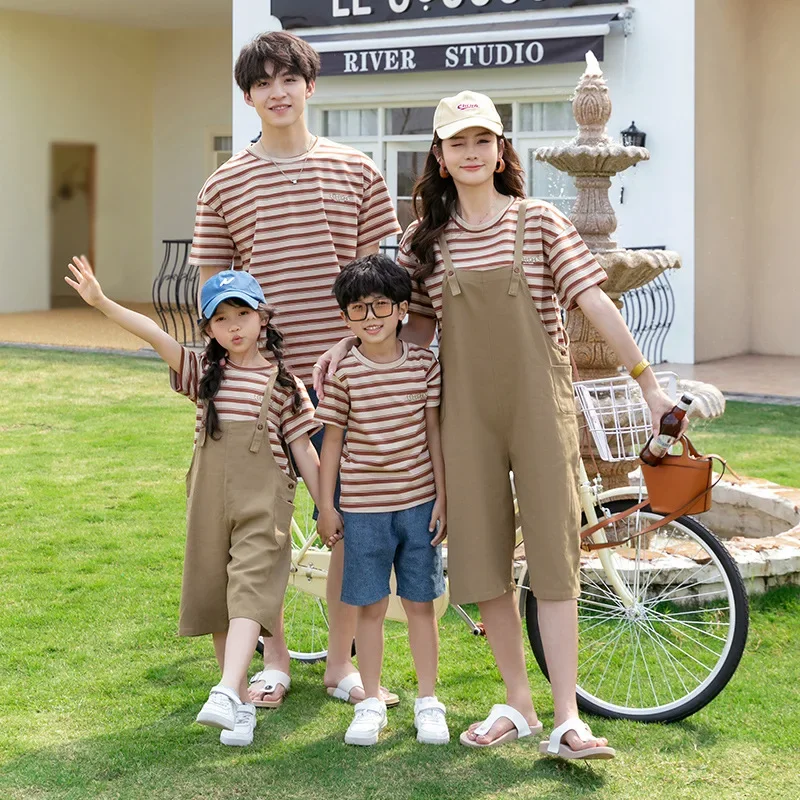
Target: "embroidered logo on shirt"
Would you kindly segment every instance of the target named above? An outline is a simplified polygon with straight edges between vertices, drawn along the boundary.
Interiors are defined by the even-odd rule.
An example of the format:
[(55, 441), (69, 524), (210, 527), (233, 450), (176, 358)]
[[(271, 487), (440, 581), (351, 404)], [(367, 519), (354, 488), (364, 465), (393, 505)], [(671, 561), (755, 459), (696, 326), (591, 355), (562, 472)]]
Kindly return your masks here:
[(523, 256), (522, 261), (523, 264), (529, 264), (540, 263), (544, 260), (542, 256)]
[(332, 192), (327, 194), (327, 198), (335, 202), (353, 202), (356, 200), (355, 196)]
[(413, 402), (413, 401), (424, 400), (426, 397), (426, 392), (420, 393), (412, 393), (407, 395), (407, 400)]

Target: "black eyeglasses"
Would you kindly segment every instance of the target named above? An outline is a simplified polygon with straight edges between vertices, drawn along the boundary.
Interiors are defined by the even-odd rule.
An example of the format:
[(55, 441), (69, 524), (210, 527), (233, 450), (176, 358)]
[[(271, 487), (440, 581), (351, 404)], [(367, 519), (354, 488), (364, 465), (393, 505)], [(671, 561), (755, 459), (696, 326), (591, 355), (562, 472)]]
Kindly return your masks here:
[(367, 317), (370, 310), (375, 318), (384, 318), (390, 316), (396, 303), (388, 299), (380, 299), (367, 303), (363, 302), (351, 303), (345, 308), (345, 313), (349, 321), (364, 321)]

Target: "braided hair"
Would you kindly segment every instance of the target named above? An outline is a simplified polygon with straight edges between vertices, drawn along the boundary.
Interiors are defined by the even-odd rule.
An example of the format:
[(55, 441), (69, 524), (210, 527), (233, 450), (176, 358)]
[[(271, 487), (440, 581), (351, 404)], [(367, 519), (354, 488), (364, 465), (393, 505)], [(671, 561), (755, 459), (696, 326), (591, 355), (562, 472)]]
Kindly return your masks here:
[[(204, 424), (208, 435), (217, 440), (221, 437), (219, 418), (214, 400), (221, 385), (227, 360), (227, 351), (210, 334), (210, 320), (204, 317), (200, 323), (200, 333), (209, 338), (204, 353), (207, 366), (199, 384), (198, 396), (204, 402), (206, 409)], [(278, 370), (276, 381), (280, 386), (290, 391), (292, 398), (292, 410), (296, 412), (300, 409), (302, 401), (295, 377), (285, 366), (284, 357), (283, 334), (270, 322), (274, 313), (272, 308), (263, 304), (259, 304), (258, 310), (262, 318), (266, 320), (265, 332), (267, 349), (273, 354)], [(237, 298), (230, 298), (224, 302), (237, 307), (250, 307), (247, 303)]]

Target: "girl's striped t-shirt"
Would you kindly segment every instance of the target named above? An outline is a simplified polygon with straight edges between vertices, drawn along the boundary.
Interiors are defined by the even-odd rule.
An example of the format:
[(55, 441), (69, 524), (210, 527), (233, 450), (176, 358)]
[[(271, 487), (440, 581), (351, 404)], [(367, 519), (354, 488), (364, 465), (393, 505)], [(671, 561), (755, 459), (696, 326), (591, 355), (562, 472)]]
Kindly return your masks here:
[(402, 356), (392, 363), (378, 363), (367, 360), (356, 347), (341, 362), (333, 377), (326, 379), (324, 396), (317, 409), (317, 421), (347, 429), (341, 462), (341, 511), (368, 513), (395, 511), (413, 507), (435, 499), (436, 492), (426, 430), (425, 409), (440, 405), (441, 377), (439, 362), (430, 350), (402, 342)]
[[(226, 422), (258, 420), (265, 391), (276, 366), (271, 365), (264, 367), (243, 367), (228, 361), (225, 367), (222, 381), (218, 392), (214, 399), (216, 409), (223, 428)], [(321, 425), (315, 420), (315, 409), (302, 382), (295, 378), (301, 398), (301, 408), (295, 412), (292, 407), (292, 393), (287, 389), (275, 383), (269, 403), (267, 418), (270, 447), (278, 467), (289, 476), (289, 463), (281, 441), (288, 445), (303, 434), (312, 434), (320, 429)], [(188, 397), (196, 403), (195, 446), (205, 418), (205, 404), (198, 396), (200, 381), (205, 372), (207, 363), (203, 354), (182, 348), (181, 363), (179, 372), (170, 370), (171, 386), (175, 391)]]
[[(523, 250), (523, 269), (532, 298), (546, 330), (560, 348), (567, 348), (568, 339), (561, 320), (561, 308), (572, 309), (580, 292), (605, 281), (607, 276), (567, 217), (550, 204), (539, 200), (531, 200), (527, 206)], [(519, 206), (520, 200), (514, 199), (498, 217), (478, 226), (470, 225), (458, 216), (451, 217), (443, 231), (454, 265), (458, 269), (481, 270), (509, 266), (513, 263)], [(422, 284), (414, 280), (409, 312), (437, 318), (441, 337), (442, 301), (444, 262), (438, 242), (434, 246), (435, 268)], [(410, 238), (418, 223), (414, 221), (403, 235), (397, 261), (413, 275), (418, 266), (418, 261), (409, 249)]]
[(199, 194), (193, 241), (188, 263), (200, 267), (245, 269), (259, 281), (268, 303), (276, 309), (274, 323), (285, 337), (287, 367), (308, 384), (316, 358), (349, 333), (332, 293), (332, 284), (342, 268), (356, 257), (357, 248), (373, 246), (388, 236), (401, 233), (385, 182), (374, 163), (363, 153), (320, 136), (308, 153), (289, 159), (269, 159), (256, 144), (234, 155), (209, 178)]

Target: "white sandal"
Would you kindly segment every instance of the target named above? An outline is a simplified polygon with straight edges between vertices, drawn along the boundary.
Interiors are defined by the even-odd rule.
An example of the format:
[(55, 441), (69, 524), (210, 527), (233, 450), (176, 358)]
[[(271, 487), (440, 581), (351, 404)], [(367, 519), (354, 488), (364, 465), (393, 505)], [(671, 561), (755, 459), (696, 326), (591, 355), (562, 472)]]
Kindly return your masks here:
[(543, 754), (568, 760), (610, 759), (615, 757), (616, 753), (615, 749), (607, 746), (599, 746), (575, 750), (562, 742), (564, 735), (573, 730), (583, 742), (587, 742), (594, 738), (589, 726), (578, 718), (570, 718), (552, 731), (548, 741), (542, 741), (539, 745), (539, 751)]
[[(354, 672), (344, 678), (338, 683), (336, 687), (327, 687), (327, 693), (331, 697), (354, 705), (362, 701), (352, 698), (352, 692), (354, 688), (359, 688), (363, 690), (363, 683), (359, 672)], [(388, 691), (384, 687), (380, 687), (381, 693), (381, 698), (388, 709), (399, 705), (400, 700), (398, 695)]]
[(288, 694), (291, 683), (291, 679), (289, 675), (279, 670), (274, 669), (266, 670), (266, 669), (256, 673), (249, 681), (251, 685), (257, 682), (263, 681), (265, 685), (263, 690), (259, 690), (265, 695), (271, 694), (280, 686), (284, 686), (284, 692), (282, 696), (276, 700), (251, 700), (252, 704), (258, 708), (277, 708), (281, 706), (287, 693)]
[(512, 722), (515, 727), (485, 745), (470, 738), (467, 730), (460, 735), (460, 741), (462, 745), (479, 748), (498, 746), (510, 741), (517, 740), (540, 734), (543, 728), (542, 724), (538, 723), (531, 728), (524, 716), (516, 709), (506, 704), (496, 704), (492, 708), (488, 717), (472, 732), (476, 736), (481, 736), (487, 734), (498, 719), (505, 718)]

